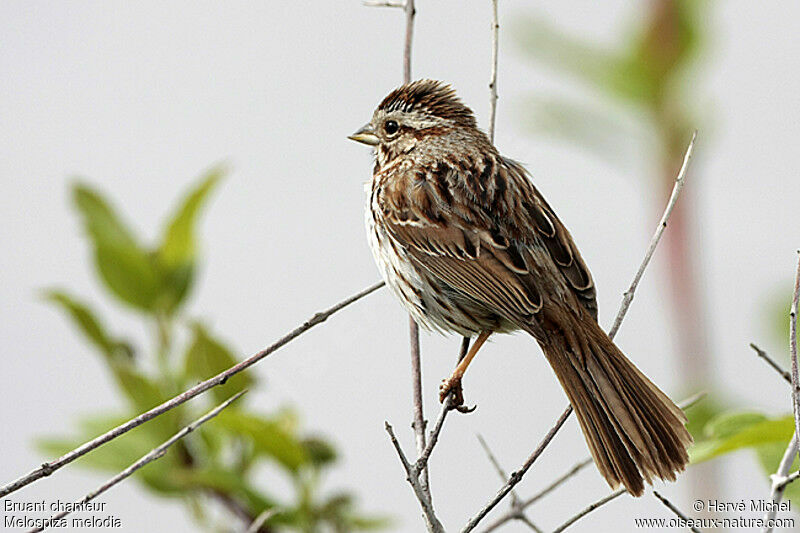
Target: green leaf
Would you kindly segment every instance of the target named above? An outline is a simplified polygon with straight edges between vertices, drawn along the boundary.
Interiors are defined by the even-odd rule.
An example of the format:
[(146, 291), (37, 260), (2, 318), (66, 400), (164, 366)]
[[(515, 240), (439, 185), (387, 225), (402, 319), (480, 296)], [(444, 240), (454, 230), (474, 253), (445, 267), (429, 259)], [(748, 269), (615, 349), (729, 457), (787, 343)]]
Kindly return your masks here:
[(332, 444), (320, 437), (307, 437), (301, 441), (311, 461), (315, 466), (320, 467), (328, 466), (337, 460), (337, 453)]
[(161, 244), (157, 251), (158, 260), (163, 272), (163, 291), (165, 298), (163, 303), (166, 309), (172, 310), (178, 307), (185, 299), (194, 277), (197, 246), (195, 235), (195, 227), (198, 216), (209, 194), (225, 173), (225, 168), (218, 166), (209, 170), (196, 187), (187, 194), (167, 224)]
[[(237, 363), (231, 352), (220, 342), (212, 337), (200, 323), (194, 323), (193, 328), (193, 340), (186, 353), (184, 360), (184, 373), (186, 377), (201, 380), (207, 379), (231, 367)], [(226, 384), (216, 387), (211, 391), (217, 401), (222, 401), (252, 385), (253, 379), (246, 370), (230, 378)]]
[(196, 187), (187, 194), (166, 227), (162, 243), (159, 249), (159, 255), (164, 265), (171, 267), (192, 262), (196, 253), (196, 244), (194, 234), (194, 228), (197, 217), (209, 194), (217, 183), (224, 177), (226, 170), (222, 167), (215, 167), (208, 171)]
[(709, 421), (704, 428), (704, 432), (708, 438), (721, 439), (725, 439), (732, 437), (741, 432), (750, 426), (767, 420), (766, 416), (760, 413), (750, 412), (731, 412), (720, 414)]
[(158, 270), (146, 251), (139, 245), (130, 231), (117, 216), (100, 194), (85, 184), (78, 183), (73, 186), (73, 200), (83, 218), (85, 229), (93, 244), (95, 256), (95, 265), (102, 281), (111, 292), (123, 302), (143, 310), (152, 310), (156, 302), (160, 282)]
[(751, 448), (771, 443), (781, 442), (786, 443), (792, 436), (794, 429), (794, 421), (792, 415), (776, 419), (763, 419), (759, 421), (757, 416), (752, 413), (746, 413), (738, 415), (726, 413), (710, 421), (708, 425), (712, 438), (699, 442), (689, 450), (690, 459), (692, 463), (698, 463), (744, 448)]
[(283, 428), (280, 422), (229, 409), (220, 414), (217, 418), (220, 425), (232, 432), (251, 439), (258, 454), (273, 459), (294, 473), (302, 466), (308, 463), (310, 459), (306, 448), (301, 442)]
[(655, 97), (656, 88), (653, 81), (638, 62), (630, 58), (623, 52), (604, 50), (597, 44), (570, 36), (557, 29), (541, 18), (524, 17), (515, 23), (514, 32), (523, 49), (531, 57), (579, 80), (613, 98), (636, 105), (652, 101)]
[(173, 483), (186, 489), (210, 489), (226, 495), (242, 499), (252, 515), (256, 516), (265, 510), (274, 508), (278, 505), (274, 499), (261, 493), (250, 486), (246, 479), (241, 476), (229, 471), (214, 467), (194, 469), (177, 469), (171, 473)]
[(109, 359), (122, 355), (123, 357), (128, 358), (133, 355), (133, 349), (128, 343), (116, 339), (106, 332), (105, 328), (89, 307), (63, 291), (52, 289), (44, 292), (44, 299), (65, 311), (85, 337), (103, 353)]
[(336, 492), (327, 499), (316, 512), (324, 522), (332, 526), (335, 532), (368, 531), (383, 529), (391, 525), (391, 521), (385, 517), (376, 517), (362, 516), (355, 513), (355, 499), (352, 494), (345, 492)]

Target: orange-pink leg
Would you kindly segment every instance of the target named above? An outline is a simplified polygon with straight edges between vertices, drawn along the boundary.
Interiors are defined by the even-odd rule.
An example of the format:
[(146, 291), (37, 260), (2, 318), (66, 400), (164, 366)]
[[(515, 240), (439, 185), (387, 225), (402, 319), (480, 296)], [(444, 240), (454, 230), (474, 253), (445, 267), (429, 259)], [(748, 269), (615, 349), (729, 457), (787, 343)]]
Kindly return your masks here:
[(462, 378), (467, 368), (481, 347), (493, 332), (491, 331), (482, 331), (478, 336), (466, 355), (459, 363), (451, 376), (443, 381), (440, 387), (440, 402), (444, 403), (449, 394), (453, 393), (454, 397), (453, 406), (457, 407), (463, 404), (464, 401), (461, 383)]

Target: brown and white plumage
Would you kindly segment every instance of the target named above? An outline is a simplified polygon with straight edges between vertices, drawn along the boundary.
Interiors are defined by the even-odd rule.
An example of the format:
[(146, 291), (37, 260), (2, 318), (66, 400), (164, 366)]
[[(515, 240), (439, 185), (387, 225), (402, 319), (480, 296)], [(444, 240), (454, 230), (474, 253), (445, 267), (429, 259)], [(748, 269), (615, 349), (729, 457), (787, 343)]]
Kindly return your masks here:
[(390, 93), (376, 109), (371, 122), (351, 138), (376, 146), (376, 163), (368, 189), (367, 224), (371, 249), (387, 283), (419, 324), (429, 329), (469, 336), (523, 329), (536, 338), (568, 395), (598, 467), (612, 487), (622, 483), (634, 496), (643, 493), (643, 480), (673, 479), (688, 461), (686, 450), (691, 441), (683, 413), (624, 356), (597, 324), (596, 293), (592, 278), (569, 233), (519, 164), (501, 156), (476, 123), (472, 111), (460, 102), (451, 87), (428, 79), (403, 86)]

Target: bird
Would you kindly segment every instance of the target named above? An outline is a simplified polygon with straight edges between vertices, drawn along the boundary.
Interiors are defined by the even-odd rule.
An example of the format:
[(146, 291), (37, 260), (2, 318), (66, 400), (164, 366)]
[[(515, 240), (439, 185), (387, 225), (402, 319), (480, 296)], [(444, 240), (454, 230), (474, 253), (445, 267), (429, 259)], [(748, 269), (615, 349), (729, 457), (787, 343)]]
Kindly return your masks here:
[(412, 317), (424, 329), (476, 339), (451, 376), (441, 383), (439, 401), (463, 405), (462, 376), (490, 335), (524, 330), (537, 341), (573, 407), (597, 469), (613, 489), (621, 485), (631, 494), (639, 497), (655, 478), (673, 481), (689, 462), (687, 449), (692, 442), (684, 412), (631, 362), (599, 326), (595, 282), (567, 229), (535, 186), (525, 167), (501, 154), (478, 125), (473, 111), (462, 102), (450, 84), (424, 78), (393, 89), (379, 104), (368, 123), (348, 138), (373, 147), (375, 160), (372, 177), (366, 184), (366, 224), (369, 244), (384, 281)]

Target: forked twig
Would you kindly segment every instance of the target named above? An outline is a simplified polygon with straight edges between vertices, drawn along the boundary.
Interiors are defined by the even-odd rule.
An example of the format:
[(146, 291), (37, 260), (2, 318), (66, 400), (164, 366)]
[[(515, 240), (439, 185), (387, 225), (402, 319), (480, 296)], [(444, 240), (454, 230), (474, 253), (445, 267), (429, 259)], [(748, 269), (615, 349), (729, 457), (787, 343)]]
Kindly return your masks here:
[(385, 421), (385, 428), (396, 451), (400, 459), (402, 465), (406, 473), (406, 479), (412, 487), (417, 498), (422, 508), (428, 529), (433, 533), (444, 533), (445, 530), (435, 514), (430, 500), (425, 493), (419, 478), (419, 473), (406, 457), (398, 441), (391, 425)]
[(506, 484), (500, 488), (494, 498), (481, 509), (467, 524), (460, 532), (465, 533), (473, 530), (477, 525), (512, 489), (524, 476), (533, 464), (538, 458), (566, 421), (572, 411), (571, 405), (567, 410), (565, 410), (534, 451), (528, 458), (521, 468), (510, 475)]
[[(181, 429), (166, 441), (143, 456), (124, 470), (116, 475), (74, 504), (74, 509), (79, 509), (95, 498), (127, 478), (146, 465), (164, 456), (172, 445), (196, 429), (204, 423), (213, 418), (232, 403), (243, 395), (247, 391), (241, 391), (196, 420)], [(56, 522), (70, 514), (72, 510), (67, 510), (53, 516), (40, 527), (32, 529), (29, 533), (36, 533), (44, 530), (48, 523)]]
[(224, 384), (229, 378), (245, 370), (274, 352), (313, 327), (327, 320), (330, 316), (371, 293), (384, 286), (385, 282), (379, 282), (321, 312), (315, 314), (305, 322), (279, 339), (270, 346), (211, 378), (196, 385), (190, 389), (103, 434), (56, 459), (5, 485), (0, 490), (0, 499), (42, 478), (50, 475), (57, 470), (106, 443), (216, 386)]
[(769, 509), (765, 516), (765, 525), (763, 529), (763, 533), (770, 533), (773, 529), (771, 525), (776, 515), (778, 504), (782, 499), (786, 486), (798, 478), (789, 475), (789, 471), (794, 460), (800, 450), (800, 398), (800, 378), (798, 374), (797, 333), (797, 324), (798, 302), (800, 298), (800, 251), (798, 251), (798, 260), (794, 288), (789, 316), (789, 343), (791, 366), (792, 403), (795, 422), (795, 431), (792, 438), (788, 444), (776, 473), (772, 476), (771, 499), (774, 504)]
[[(538, 532), (542, 532), (526, 515), (524, 511), (524, 504), (514, 489), (510, 492), (511, 502), (511, 509), (509, 513), (511, 517), (523, 523), (533, 530)], [(489, 460), (502, 480), (507, 479), (507, 474), (490, 448), (488, 444), (482, 436), (478, 433), (477, 437)]]
[[(593, 463), (592, 457), (588, 457), (574, 466), (535, 495), (523, 501), (520, 508), (524, 509), (535, 503), (557, 488), (585, 467)], [(516, 517), (514, 513), (510, 512), (503, 515), (491, 523), (482, 533), (489, 533), (496, 530), (502, 525)], [(688, 409), (707, 396), (705, 392), (700, 392), (678, 403), (679, 407), (684, 410)], [(587, 512), (580, 516), (585, 516)]]

